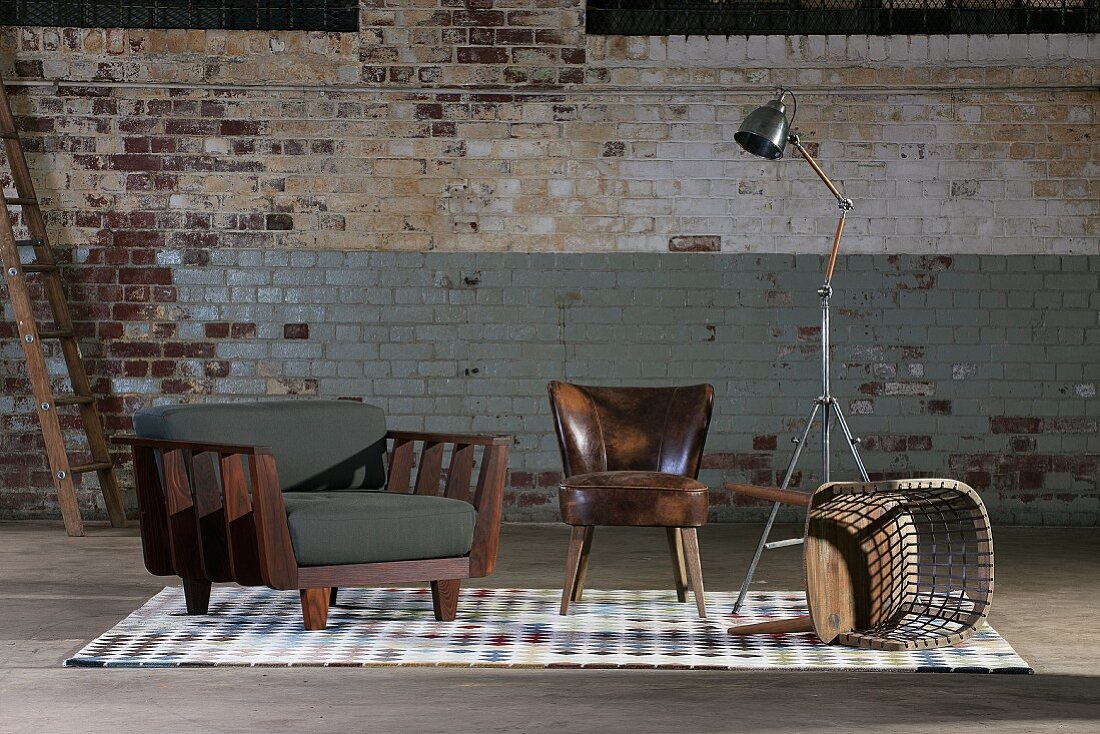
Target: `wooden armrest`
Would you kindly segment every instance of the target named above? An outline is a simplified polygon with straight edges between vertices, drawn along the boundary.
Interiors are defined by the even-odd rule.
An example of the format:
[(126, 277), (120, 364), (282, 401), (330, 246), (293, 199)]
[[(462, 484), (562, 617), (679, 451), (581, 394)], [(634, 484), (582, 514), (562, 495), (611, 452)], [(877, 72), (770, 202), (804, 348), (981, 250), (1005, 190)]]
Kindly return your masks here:
[(731, 483), (723, 485), (726, 489), (746, 496), (789, 505), (804, 506), (809, 506), (811, 495), (806, 493), (774, 487), (766, 487), (754, 485)]
[(112, 438), (112, 442), (138, 447), (168, 450), (188, 450), (195, 453), (210, 452), (225, 454), (244, 454), (249, 455), (270, 453), (270, 448), (263, 446), (258, 446), (237, 444), (211, 443), (178, 440), (156, 439), (141, 437), (134, 435), (123, 435)]
[[(394, 440), (389, 455), (387, 491), (401, 493), (413, 492), (425, 495), (440, 494), (445, 444), (451, 444), (450, 460), (442, 496), (469, 502), (477, 511), (473, 543), (469, 555), (469, 575), (474, 578), (484, 577), (493, 570), (497, 554), (504, 488), (507, 481), (507, 459), (512, 437), (507, 435), (484, 435), (399, 431), (389, 431), (386, 437)], [(476, 446), (483, 446), (475, 489), (469, 485), (473, 477), (474, 455)], [(419, 466), (413, 484), (412, 477), (415, 444), (422, 441)]]
[(402, 431), (387, 431), (387, 437), (399, 441), (421, 441), (470, 445), (492, 446), (507, 445), (511, 444), (512, 436), (500, 434), (487, 435), (422, 432)]

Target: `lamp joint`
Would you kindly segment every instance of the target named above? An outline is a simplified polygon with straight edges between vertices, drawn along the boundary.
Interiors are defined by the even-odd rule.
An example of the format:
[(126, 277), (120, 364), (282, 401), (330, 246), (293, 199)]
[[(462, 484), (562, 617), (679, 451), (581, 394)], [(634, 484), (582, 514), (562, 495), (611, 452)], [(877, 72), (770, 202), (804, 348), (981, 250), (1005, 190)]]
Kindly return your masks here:
[(854, 209), (854, 205), (851, 199), (842, 197), (838, 199), (838, 205), (840, 210), (844, 212), (852, 211)]

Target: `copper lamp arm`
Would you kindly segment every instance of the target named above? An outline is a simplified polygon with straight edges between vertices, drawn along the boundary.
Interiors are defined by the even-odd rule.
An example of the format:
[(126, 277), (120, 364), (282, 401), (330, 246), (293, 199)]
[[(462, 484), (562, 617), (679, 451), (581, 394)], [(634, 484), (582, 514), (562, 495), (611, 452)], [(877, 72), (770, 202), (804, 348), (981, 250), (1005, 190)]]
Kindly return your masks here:
[(840, 242), (845, 224), (846, 215), (846, 211), (842, 210), (838, 221), (833, 243), (826, 273), (826, 284), (831, 284), (831, 282), (838, 255)]
[(791, 135), (789, 141), (799, 152), (830, 191), (837, 199), (840, 210), (840, 217), (838, 221), (826, 272), (826, 285), (830, 284), (837, 260), (847, 212), (853, 209), (852, 201), (846, 197), (842, 193), (821, 168), (816, 161), (802, 145), (797, 135)]
[(845, 200), (845, 198), (838, 188), (824, 172), (816, 161), (809, 153), (801, 143), (797, 135), (790, 135), (790, 141), (800, 153), (818, 176), (829, 189), (834, 196), (840, 201)]

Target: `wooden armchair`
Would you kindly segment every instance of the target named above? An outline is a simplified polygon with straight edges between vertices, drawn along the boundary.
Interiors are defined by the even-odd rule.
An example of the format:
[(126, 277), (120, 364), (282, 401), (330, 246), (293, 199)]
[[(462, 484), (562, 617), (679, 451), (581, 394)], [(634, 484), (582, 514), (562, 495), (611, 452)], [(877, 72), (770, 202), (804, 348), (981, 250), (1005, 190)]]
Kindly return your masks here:
[[(299, 591), (306, 630), (323, 630), (339, 587), (430, 581), (436, 620), (455, 619), (460, 579), (486, 577), (493, 569), (497, 553), (509, 437), (385, 431), (377, 407), (339, 401), (286, 401), (264, 403), (173, 406), (150, 420), (134, 417), (139, 435), (114, 439), (132, 447), (145, 565), (152, 574), (182, 577), (188, 614), (207, 614), (212, 581)], [(227, 436), (241, 437), (250, 432), (277, 438), (275, 450), (263, 442), (225, 441)], [(340, 414), (328, 430), (316, 418), (328, 410)], [(481, 449), (476, 485), (471, 486), (476, 452)], [(204, 429), (222, 440), (194, 440)], [(419, 442), (419, 468), (413, 478), (414, 448)], [(363, 431), (350, 431), (362, 410)], [(388, 475), (380, 463), (388, 448)], [(233, 424), (217, 414), (235, 414)], [(279, 431), (289, 431), (288, 442)]]

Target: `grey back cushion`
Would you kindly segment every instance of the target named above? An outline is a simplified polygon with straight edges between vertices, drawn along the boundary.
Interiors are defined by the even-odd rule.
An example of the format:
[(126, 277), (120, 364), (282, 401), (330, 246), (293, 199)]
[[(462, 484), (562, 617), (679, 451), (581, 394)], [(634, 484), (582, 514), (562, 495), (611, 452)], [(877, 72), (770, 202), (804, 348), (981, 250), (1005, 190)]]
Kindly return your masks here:
[(275, 458), (282, 491), (301, 491), (384, 488), (386, 480), (384, 462), (386, 425), (383, 411), (376, 406), (350, 401), (312, 400), (278, 401), (237, 403), (213, 403), (159, 406), (138, 411), (133, 418), (136, 435), (148, 438), (269, 446)]

